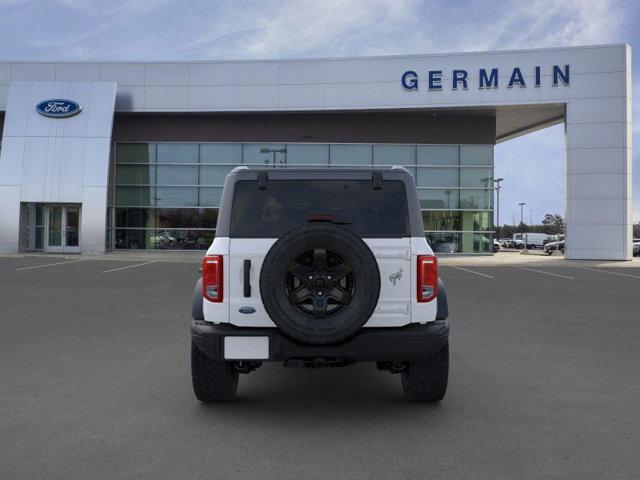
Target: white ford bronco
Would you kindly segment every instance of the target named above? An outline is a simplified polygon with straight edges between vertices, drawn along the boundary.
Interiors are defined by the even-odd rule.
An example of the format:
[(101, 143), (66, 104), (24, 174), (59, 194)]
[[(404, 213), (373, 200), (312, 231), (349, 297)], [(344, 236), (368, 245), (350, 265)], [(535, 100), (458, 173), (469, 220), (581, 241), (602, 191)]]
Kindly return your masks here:
[(265, 362), (282, 362), (285, 367), (343, 367), (358, 361), (376, 362), (379, 369), (401, 374), (404, 396), (413, 401), (436, 402), (444, 398), (448, 377), (448, 310), (444, 285), (438, 277), (437, 260), (425, 239), (419, 201), (413, 177), (402, 167), (355, 169), (254, 169), (239, 166), (226, 177), (217, 224), (216, 237), (202, 261), (202, 275), (195, 287), (191, 326), (191, 364), (194, 392), (201, 402), (231, 401), (236, 392), (240, 373), (249, 373)]

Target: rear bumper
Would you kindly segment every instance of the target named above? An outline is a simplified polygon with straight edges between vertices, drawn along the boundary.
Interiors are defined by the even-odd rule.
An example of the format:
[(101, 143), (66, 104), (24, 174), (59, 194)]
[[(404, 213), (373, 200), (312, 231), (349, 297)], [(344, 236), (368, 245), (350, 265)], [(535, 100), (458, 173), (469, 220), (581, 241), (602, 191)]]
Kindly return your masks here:
[[(398, 328), (365, 328), (352, 338), (342, 343), (334, 345), (306, 345), (296, 342), (281, 334), (279, 330), (274, 328), (259, 328), (241, 327), (225, 324), (215, 324), (201, 320), (191, 319), (191, 334), (193, 342), (208, 356), (215, 360), (254, 360), (279, 362), (295, 359), (317, 359), (367, 361), (414, 361), (427, 359), (441, 348), (449, 336), (450, 328), (448, 320), (439, 320), (421, 325), (417, 324)], [(246, 359), (225, 354), (225, 337), (261, 337), (268, 346), (268, 353), (263, 353), (260, 359), (250, 355)]]

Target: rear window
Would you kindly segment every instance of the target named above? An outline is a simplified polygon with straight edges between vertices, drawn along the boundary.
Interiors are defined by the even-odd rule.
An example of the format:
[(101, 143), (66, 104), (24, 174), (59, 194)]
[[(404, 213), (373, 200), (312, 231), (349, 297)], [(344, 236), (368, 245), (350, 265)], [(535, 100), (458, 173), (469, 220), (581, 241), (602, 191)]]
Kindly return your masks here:
[(324, 218), (343, 225), (354, 233), (364, 238), (387, 237), (409, 237), (409, 226), (405, 186), (402, 181), (384, 180), (381, 189), (374, 191), (371, 180), (268, 180), (267, 189), (259, 190), (257, 181), (251, 181), (238, 181), (235, 186), (230, 229), (230, 237), (267, 238), (278, 237), (296, 227), (306, 224), (309, 220)]

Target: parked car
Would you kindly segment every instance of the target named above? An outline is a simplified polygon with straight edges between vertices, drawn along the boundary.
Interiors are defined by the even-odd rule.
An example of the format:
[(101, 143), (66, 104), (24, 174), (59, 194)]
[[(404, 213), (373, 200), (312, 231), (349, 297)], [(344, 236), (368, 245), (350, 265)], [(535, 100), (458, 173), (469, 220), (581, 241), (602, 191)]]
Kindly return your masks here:
[(551, 255), (554, 251), (559, 250), (563, 255), (564, 253), (564, 240), (560, 241), (550, 242), (543, 246), (543, 252), (548, 254)]
[(640, 256), (640, 239), (633, 239), (633, 256)]
[(445, 396), (449, 369), (448, 310), (444, 285), (438, 276), (437, 260), (425, 237), (417, 190), (412, 175), (404, 168), (329, 170), (290, 169), (282, 170), (253, 169), (238, 166), (226, 177), (215, 238), (202, 261), (202, 275), (195, 286), (191, 326), (191, 368), (194, 393), (201, 402), (231, 401), (237, 390), (239, 373), (248, 374), (266, 362), (278, 362), (287, 367), (343, 367), (358, 361), (376, 362), (378, 369), (400, 374), (404, 396), (412, 401), (437, 402)]
[(502, 248), (515, 248), (515, 245), (512, 238), (499, 238), (498, 241)]
[(501, 246), (497, 239), (493, 239), (493, 253), (496, 253), (500, 251), (501, 250)]

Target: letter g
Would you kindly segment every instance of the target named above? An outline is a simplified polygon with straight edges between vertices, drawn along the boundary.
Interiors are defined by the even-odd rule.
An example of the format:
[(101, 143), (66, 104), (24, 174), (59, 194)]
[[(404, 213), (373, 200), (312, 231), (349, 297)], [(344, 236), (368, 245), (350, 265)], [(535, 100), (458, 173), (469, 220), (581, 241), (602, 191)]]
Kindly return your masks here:
[(412, 71), (407, 71), (402, 74), (401, 80), (401, 84), (405, 90), (418, 90), (418, 76), (416, 72)]

